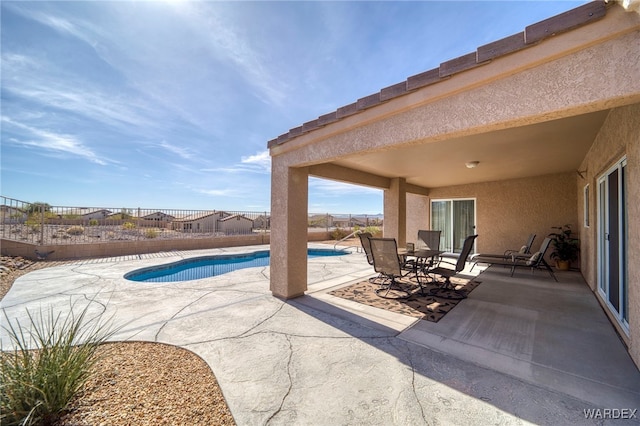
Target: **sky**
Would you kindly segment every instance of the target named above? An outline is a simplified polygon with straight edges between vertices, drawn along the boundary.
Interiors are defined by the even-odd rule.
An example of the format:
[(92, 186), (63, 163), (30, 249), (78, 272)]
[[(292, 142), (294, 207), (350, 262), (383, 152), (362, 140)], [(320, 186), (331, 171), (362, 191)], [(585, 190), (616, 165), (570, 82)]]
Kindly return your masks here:
[[(227, 210), (259, 212), (270, 210), (270, 159), (266, 143), (295, 127), (461, 55), (474, 51), (477, 47), (524, 30), (526, 26), (586, 3), (582, 1), (424, 1), (418, 2), (350, 1), (277, 2), (147, 1), (5, 1), (0, 2), (1, 36), (0, 196), (60, 206)], [(309, 213), (378, 214), (383, 211), (383, 191), (325, 180), (309, 178)]]

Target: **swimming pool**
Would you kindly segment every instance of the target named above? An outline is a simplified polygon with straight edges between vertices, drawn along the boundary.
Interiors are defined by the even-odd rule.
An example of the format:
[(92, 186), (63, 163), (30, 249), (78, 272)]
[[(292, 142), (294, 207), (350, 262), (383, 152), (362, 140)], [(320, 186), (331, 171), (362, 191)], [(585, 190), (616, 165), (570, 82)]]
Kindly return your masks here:
[[(126, 279), (138, 282), (164, 282), (187, 281), (217, 276), (240, 269), (269, 266), (270, 256), (269, 249), (250, 253), (207, 256), (194, 258), (157, 266), (139, 269), (125, 274)], [(345, 250), (323, 249), (313, 249), (308, 249), (308, 258), (314, 258), (326, 256), (339, 256), (349, 253)]]

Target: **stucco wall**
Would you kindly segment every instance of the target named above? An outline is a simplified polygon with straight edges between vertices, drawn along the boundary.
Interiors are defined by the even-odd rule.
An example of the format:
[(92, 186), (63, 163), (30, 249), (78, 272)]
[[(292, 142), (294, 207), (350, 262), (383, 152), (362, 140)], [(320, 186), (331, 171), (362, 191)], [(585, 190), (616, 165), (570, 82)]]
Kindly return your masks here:
[(597, 179), (625, 155), (627, 156), (627, 203), (628, 225), (628, 252), (629, 256), (628, 267), (629, 299), (629, 335), (628, 339), (621, 333), (629, 346), (630, 353), (636, 364), (640, 366), (640, 265), (638, 261), (638, 253), (640, 253), (640, 104), (612, 109), (579, 169), (584, 172), (585, 179), (578, 179), (577, 186), (579, 219), (583, 218), (583, 187), (588, 183), (590, 187), (590, 207), (591, 227), (582, 229), (583, 236), (582, 249), (582, 268), (584, 277), (593, 290), (597, 285)]
[(523, 245), (530, 233), (538, 234), (531, 250), (536, 251), (546, 236), (552, 231), (551, 227), (571, 224), (573, 229), (580, 230), (576, 221), (577, 213), (576, 172), (528, 178), (440, 188), (433, 189), (430, 194), (431, 199), (450, 198), (476, 198), (476, 230), (479, 236), (476, 245), (477, 251), (483, 253), (501, 253), (508, 249), (518, 249)]
[(429, 197), (422, 196), (408, 193), (406, 199), (406, 211), (407, 215), (406, 236), (406, 241), (415, 243), (417, 239), (418, 231), (424, 229), (430, 229), (430, 204)]

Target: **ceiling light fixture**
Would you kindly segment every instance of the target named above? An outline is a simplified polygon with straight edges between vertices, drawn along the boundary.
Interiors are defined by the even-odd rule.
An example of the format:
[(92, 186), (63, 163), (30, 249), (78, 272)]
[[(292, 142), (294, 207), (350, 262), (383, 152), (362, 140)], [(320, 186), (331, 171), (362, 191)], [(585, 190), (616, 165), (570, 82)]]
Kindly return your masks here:
[(465, 166), (470, 169), (477, 167), (479, 163), (479, 161), (470, 161), (465, 163)]

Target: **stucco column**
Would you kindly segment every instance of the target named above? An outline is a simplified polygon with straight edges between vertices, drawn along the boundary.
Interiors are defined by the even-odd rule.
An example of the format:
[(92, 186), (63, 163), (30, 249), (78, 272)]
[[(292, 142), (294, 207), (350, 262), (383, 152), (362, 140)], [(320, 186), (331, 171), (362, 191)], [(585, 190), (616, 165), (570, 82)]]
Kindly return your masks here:
[(307, 238), (308, 216), (308, 168), (291, 168), (277, 157), (272, 157), (271, 198), (270, 275), (270, 289), (274, 296), (287, 299), (303, 295), (307, 288)]
[(415, 243), (417, 240), (418, 230), (424, 230), (431, 229), (430, 224), (430, 199), (426, 196), (408, 193), (406, 201), (406, 236), (407, 242), (411, 242)]
[(399, 247), (404, 247), (406, 244), (406, 178), (395, 178), (391, 180), (390, 188), (384, 191), (384, 216), (383, 233), (385, 238), (395, 238)]

